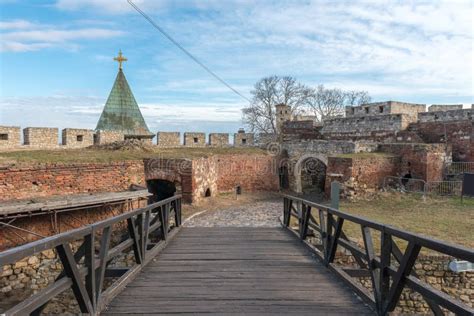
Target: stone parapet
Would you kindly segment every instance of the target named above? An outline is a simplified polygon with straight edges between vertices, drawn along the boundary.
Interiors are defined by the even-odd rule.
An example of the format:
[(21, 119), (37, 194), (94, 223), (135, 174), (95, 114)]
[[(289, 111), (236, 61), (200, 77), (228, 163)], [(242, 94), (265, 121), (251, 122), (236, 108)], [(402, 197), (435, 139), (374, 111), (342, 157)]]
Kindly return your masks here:
[(432, 105), (428, 107), (428, 112), (449, 111), (447, 110), (459, 110), (463, 108), (463, 104), (432, 104)]
[(321, 133), (325, 138), (342, 139), (359, 139), (364, 138), (371, 139), (388, 137), (396, 135), (395, 133), (406, 129), (411, 122), (413, 122), (413, 117), (405, 114), (385, 114), (387, 115), (365, 116), (353, 116), (341, 118), (334, 118), (325, 120)]
[(440, 111), (426, 112), (418, 114), (418, 118), (419, 122), (438, 122), (459, 121), (464, 120), (473, 121), (474, 109), (458, 109), (456, 110)]
[(239, 147), (253, 146), (254, 144), (254, 134), (252, 133), (239, 132), (234, 134), (234, 146)]
[(26, 145), (35, 148), (48, 149), (52, 148), (56, 148), (59, 146), (58, 141), (58, 128), (34, 127), (28, 127), (23, 129), (24, 145)]
[(364, 104), (359, 106), (347, 106), (345, 110), (346, 110), (346, 117), (361, 116), (374, 116), (390, 114), (404, 114), (413, 117), (415, 121), (418, 113), (426, 111), (426, 104), (421, 104), (409, 103), (394, 101), (387, 101), (385, 102), (380, 102)]
[(95, 145), (99, 145), (116, 142), (119, 141), (124, 141), (125, 137), (123, 133), (118, 131), (114, 131), (98, 130), (95, 135), (94, 142)]
[(175, 147), (181, 147), (180, 132), (158, 132), (157, 135), (157, 146), (162, 147), (172, 148)]
[(209, 145), (215, 147), (225, 147), (229, 146), (229, 134), (227, 133), (210, 133), (209, 136)]
[(62, 145), (68, 148), (82, 148), (92, 146), (94, 143), (94, 131), (89, 129), (79, 129), (67, 128), (62, 130)]
[(205, 133), (197, 132), (185, 132), (184, 135), (184, 146), (189, 147), (205, 147), (206, 145), (206, 135)]
[(0, 149), (10, 149), (19, 147), (21, 143), (21, 131), (20, 127), (10, 126), (0, 126)]

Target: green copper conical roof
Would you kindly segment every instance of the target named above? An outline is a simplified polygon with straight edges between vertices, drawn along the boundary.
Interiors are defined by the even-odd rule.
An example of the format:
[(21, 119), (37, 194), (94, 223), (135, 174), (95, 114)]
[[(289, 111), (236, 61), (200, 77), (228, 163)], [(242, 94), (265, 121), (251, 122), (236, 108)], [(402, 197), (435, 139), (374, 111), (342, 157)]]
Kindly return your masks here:
[(140, 111), (139, 107), (129, 86), (122, 69), (120, 68), (111, 91), (104, 108), (97, 125), (96, 130), (106, 130), (121, 131), (127, 136), (132, 136), (152, 137), (153, 133), (150, 132)]

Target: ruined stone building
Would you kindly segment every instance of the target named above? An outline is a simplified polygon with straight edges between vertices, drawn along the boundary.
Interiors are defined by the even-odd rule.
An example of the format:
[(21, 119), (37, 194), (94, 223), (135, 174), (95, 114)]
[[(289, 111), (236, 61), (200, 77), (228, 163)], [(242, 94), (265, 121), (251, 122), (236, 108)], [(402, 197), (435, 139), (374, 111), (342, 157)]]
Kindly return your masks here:
[(432, 182), (441, 181), (446, 178), (445, 169), (447, 164), (454, 162), (474, 162), (474, 144), (473, 109), (464, 109), (459, 105), (432, 105), (427, 113), (425, 104), (416, 104), (392, 101), (387, 101), (346, 108), (346, 117), (327, 118), (320, 125), (311, 120), (302, 120), (297, 117), (288, 118), (281, 123), (280, 183), (282, 188), (306, 195), (328, 193), (330, 183), (337, 180), (353, 192), (374, 191), (380, 188), (387, 177), (393, 176), (417, 179), (422, 182)]
[[(122, 136), (126, 139), (133, 138), (151, 142), (155, 134), (150, 132), (148, 128), (133, 94), (123, 72), (122, 63), (128, 59), (123, 57), (120, 51), (119, 56), (114, 59), (119, 62), (119, 70), (113, 86), (105, 105), (102, 113), (97, 124), (96, 131), (100, 134), (95, 137), (102, 138), (100, 137), (117, 138), (113, 140), (119, 140)], [(97, 143), (103, 143), (99, 141)]]

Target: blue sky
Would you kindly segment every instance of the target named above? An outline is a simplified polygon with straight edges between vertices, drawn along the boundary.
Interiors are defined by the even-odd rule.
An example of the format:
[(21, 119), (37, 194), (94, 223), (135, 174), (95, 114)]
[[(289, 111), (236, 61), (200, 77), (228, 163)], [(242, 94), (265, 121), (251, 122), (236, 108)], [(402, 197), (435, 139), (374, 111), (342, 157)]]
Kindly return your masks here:
[[(253, 85), (260, 78), (270, 75), (290, 75), (309, 85), (324, 84), (329, 87), (368, 90), (375, 101), (394, 100), (423, 103), (474, 103), (474, 25), (474, 1), (252, 1), (240, 0), (176, 1), (134, 0), (137, 4), (187, 49), (248, 98)], [(240, 109), (246, 105), (246, 101), (235, 95), (198, 66), (155, 30), (123, 0), (70, 0), (30, 1), (0, 0), (0, 125), (7, 125), (94, 128), (116, 75), (118, 65), (112, 60), (120, 48), (129, 60), (124, 66), (124, 71), (150, 128), (154, 131), (189, 130), (209, 132), (233, 132), (242, 126)]]

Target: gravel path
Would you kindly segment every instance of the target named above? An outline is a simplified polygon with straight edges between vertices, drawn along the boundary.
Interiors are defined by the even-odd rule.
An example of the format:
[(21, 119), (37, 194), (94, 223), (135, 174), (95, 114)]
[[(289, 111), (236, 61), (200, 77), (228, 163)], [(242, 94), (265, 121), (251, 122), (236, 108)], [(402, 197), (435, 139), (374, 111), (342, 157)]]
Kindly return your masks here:
[[(282, 201), (258, 201), (251, 204), (239, 205), (225, 208), (218, 210), (206, 211), (198, 215), (183, 223), (183, 226), (188, 227), (275, 227), (280, 226), (279, 218), (282, 213)], [(239, 204), (237, 200), (235, 204)]]

